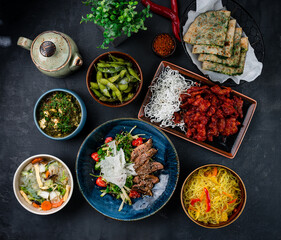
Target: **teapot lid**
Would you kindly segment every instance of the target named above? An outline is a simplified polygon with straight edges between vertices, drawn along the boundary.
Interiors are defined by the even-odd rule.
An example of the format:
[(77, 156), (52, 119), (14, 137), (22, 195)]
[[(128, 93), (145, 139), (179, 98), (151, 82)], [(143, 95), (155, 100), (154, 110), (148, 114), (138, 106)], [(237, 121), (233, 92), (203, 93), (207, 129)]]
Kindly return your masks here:
[(37, 36), (33, 42), (31, 48), (31, 56), (34, 63), (37, 67), (43, 70), (48, 71), (56, 71), (66, 65), (69, 60), (71, 56), (71, 46), (69, 41), (62, 33), (55, 31), (46, 31)]

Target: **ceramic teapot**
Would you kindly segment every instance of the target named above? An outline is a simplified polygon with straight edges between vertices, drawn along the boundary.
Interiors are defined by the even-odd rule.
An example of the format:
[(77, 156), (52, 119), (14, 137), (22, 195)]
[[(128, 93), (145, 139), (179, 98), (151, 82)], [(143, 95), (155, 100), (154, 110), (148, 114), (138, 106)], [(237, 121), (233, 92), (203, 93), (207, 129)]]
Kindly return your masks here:
[(78, 51), (77, 45), (75, 43), (69, 36), (63, 33), (56, 31), (46, 31), (37, 36), (33, 41), (27, 38), (23, 37), (18, 38), (17, 46), (18, 45), (30, 51), (31, 56), (32, 60), (38, 69), (43, 73), (49, 76), (58, 78), (63, 77), (80, 68), (83, 63), (83, 61)]

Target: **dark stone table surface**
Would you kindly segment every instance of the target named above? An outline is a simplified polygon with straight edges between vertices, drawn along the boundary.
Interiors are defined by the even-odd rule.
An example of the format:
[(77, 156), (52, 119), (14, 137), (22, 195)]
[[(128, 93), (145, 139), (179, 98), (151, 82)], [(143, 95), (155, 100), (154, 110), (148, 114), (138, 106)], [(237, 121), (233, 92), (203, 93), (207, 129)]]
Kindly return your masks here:
[[(137, 117), (138, 111), (157, 67), (162, 60), (151, 52), (151, 40), (157, 32), (171, 32), (171, 25), (169, 21), (160, 16), (155, 15), (145, 23), (149, 29), (136, 34), (121, 45), (115, 49), (130, 54), (140, 63), (144, 76), (144, 85), (140, 95), (135, 101), (126, 107), (113, 109), (102, 106), (93, 100), (86, 88), (85, 79), (87, 69), (92, 60), (105, 51), (96, 47), (102, 42), (102, 36), (93, 23), (79, 24), (81, 17), (90, 10), (78, 0), (59, 0), (41, 1), (37, 0), (21, 1), (0, 0), (0, 121), (1, 125), (0, 138), (0, 239), (38, 239), (42, 240), (59, 239), (77, 240), (90, 239), (235, 239), (243, 240), (250, 239), (281, 239), (281, 140), (281, 82), (280, 78), (281, 70), (280, 64), (281, 48), (281, 0), (239, 0), (240, 4), (254, 17), (262, 32), (265, 44), (265, 56), (263, 72), (254, 82), (234, 88), (258, 101), (254, 117), (237, 154), (233, 161), (169, 134), (168, 135), (177, 149), (180, 160), (180, 176), (177, 188), (173, 196), (166, 206), (156, 214), (146, 219), (135, 222), (120, 222), (105, 217), (93, 209), (85, 200), (79, 190), (76, 181), (73, 195), (70, 202), (62, 211), (50, 216), (38, 216), (30, 213), (20, 206), (13, 193), (12, 182), (15, 170), (22, 161), (32, 155), (46, 153), (54, 155), (62, 159), (70, 168), (75, 178), (75, 164), (77, 152), (83, 140), (90, 131), (105, 121), (122, 117)], [(245, 210), (238, 220), (228, 227), (217, 230), (209, 230), (198, 226), (188, 219), (180, 204), (180, 188), (187, 175), (196, 168), (207, 163), (217, 163), (225, 165), (236, 171), (244, 181), (247, 189), (248, 198)], [(82, 97), (87, 107), (88, 115), (86, 125), (80, 134), (71, 141), (53, 141), (46, 138), (36, 129), (32, 115), (34, 105), (39, 96), (47, 90), (58, 87), (72, 89)], [(75, 40), (84, 59), (84, 64), (81, 70), (64, 79), (56, 79), (48, 77), (39, 72), (31, 61), (29, 52), (15, 45), (19, 36), (24, 36), (33, 39), (44, 30), (57, 30), (68, 34)], [(185, 54), (180, 44), (174, 55), (166, 60), (200, 74), (197, 68)], [(181, 14), (191, 0), (178, 0)], [(154, 0), (169, 7), (170, 0)], [(6, 41), (4, 37), (10, 37), (11, 45)], [(116, 50), (111, 47), (107, 50)]]

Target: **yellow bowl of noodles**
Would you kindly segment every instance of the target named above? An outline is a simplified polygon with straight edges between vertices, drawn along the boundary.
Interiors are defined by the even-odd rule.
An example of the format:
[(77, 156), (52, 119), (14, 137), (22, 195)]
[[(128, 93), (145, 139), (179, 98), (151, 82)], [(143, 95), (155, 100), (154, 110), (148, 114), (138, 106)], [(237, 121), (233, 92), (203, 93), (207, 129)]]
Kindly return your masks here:
[(246, 188), (241, 178), (232, 170), (224, 166), (216, 164), (210, 164), (199, 167), (190, 173), (184, 182), (181, 191), (181, 203), (184, 210), (187, 215), (192, 221), (201, 226), (207, 228), (219, 228), (224, 227), (232, 223), (241, 215), (246, 203)]

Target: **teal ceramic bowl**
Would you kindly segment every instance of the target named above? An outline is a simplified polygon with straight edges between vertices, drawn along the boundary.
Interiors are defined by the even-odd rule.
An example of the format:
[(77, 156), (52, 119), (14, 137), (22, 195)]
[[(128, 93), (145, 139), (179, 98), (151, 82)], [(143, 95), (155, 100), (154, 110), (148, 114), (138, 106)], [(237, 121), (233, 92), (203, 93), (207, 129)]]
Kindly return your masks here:
[[(76, 171), (77, 181), (81, 192), (89, 204), (95, 209), (102, 214), (113, 219), (124, 221), (130, 221), (139, 220), (151, 216), (161, 209), (168, 202), (175, 190), (178, 181), (179, 173), (179, 161), (177, 153), (170, 139), (160, 130), (148, 123), (137, 119), (116, 119), (107, 122), (99, 126), (90, 133), (84, 141), (81, 146), (78, 153), (76, 163)], [(123, 208), (120, 212), (118, 211), (121, 201), (108, 194), (101, 198), (101, 188), (95, 184), (96, 178), (91, 176), (90, 173), (98, 174), (98, 172), (94, 172), (94, 160), (89, 156), (94, 152), (103, 144), (106, 137), (115, 137), (117, 133), (124, 131), (130, 131), (135, 125), (136, 127), (133, 132), (133, 134), (146, 134), (141, 137), (152, 138), (153, 142), (153, 147), (159, 151), (153, 158), (164, 165), (164, 169), (156, 173), (160, 180), (161, 181), (152, 188), (153, 196), (144, 196), (141, 198), (133, 199), (133, 205), (124, 204)]]
[[(34, 108), (33, 115), (34, 121), (37, 128), (43, 135), (50, 139), (57, 140), (67, 140), (72, 138), (76, 136), (83, 128), (85, 124), (87, 116), (87, 113), (85, 105), (82, 99), (74, 92), (68, 89), (56, 88), (57, 89), (53, 89), (46, 92), (42, 95), (40, 97), (37, 101)], [(64, 137), (60, 138), (53, 137), (45, 133), (40, 127), (37, 120), (37, 110), (39, 106), (39, 104), (44, 97), (49, 94), (56, 91), (65, 92), (70, 94), (76, 98), (79, 103), (81, 110), (81, 119), (79, 124), (77, 128), (70, 134)]]

